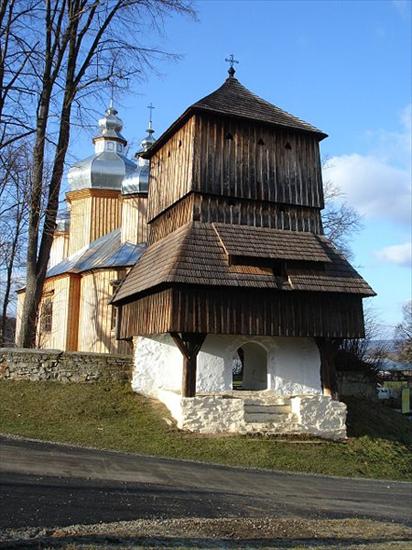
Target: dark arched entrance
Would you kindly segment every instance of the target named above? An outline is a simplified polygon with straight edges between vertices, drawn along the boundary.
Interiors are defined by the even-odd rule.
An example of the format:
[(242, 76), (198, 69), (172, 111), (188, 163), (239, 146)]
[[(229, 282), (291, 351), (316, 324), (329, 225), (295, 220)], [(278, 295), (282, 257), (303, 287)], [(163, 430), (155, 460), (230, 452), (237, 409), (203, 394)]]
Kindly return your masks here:
[(267, 389), (267, 353), (265, 349), (258, 344), (252, 342), (245, 344), (238, 348), (233, 357), (233, 389), (246, 390), (263, 390)]

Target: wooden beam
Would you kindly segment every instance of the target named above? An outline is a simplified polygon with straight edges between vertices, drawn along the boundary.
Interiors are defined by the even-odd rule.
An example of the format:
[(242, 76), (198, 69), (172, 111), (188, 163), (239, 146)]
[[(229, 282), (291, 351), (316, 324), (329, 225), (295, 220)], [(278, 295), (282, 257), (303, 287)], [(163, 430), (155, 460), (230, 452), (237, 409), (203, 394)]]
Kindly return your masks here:
[(197, 361), (197, 356), (205, 339), (206, 334), (200, 333), (182, 333), (172, 332), (170, 334), (183, 356), (182, 394), (183, 397), (194, 397), (196, 394), (196, 383)]
[(333, 399), (338, 400), (338, 396), (337, 379), (335, 362), (336, 354), (337, 353), (340, 341), (338, 339), (322, 338), (315, 338), (320, 353), (321, 365), (320, 369), (321, 371), (321, 381), (323, 394), (329, 396)]

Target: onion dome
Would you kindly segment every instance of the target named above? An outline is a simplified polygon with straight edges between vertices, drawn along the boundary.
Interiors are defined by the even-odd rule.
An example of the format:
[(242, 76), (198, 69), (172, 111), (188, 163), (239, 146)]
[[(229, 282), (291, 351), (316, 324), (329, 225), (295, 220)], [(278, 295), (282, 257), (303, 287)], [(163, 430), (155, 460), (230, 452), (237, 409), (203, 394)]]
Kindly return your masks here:
[(117, 115), (118, 113), (111, 103), (104, 115), (99, 121), (99, 134), (92, 139), (95, 147), (95, 153), (87, 158), (74, 164), (68, 173), (68, 179), (71, 191), (94, 188), (97, 189), (104, 189), (121, 190), (122, 180), (136, 169), (136, 163), (126, 157), (124, 153), (127, 142), (121, 133), (123, 122)]
[[(148, 191), (150, 164), (149, 160), (142, 158), (142, 154), (148, 150), (156, 141), (153, 135), (154, 133), (151, 116), (150, 118), (147, 130), (146, 129), (147, 134), (140, 143), (141, 149), (136, 153), (135, 157), (137, 162), (137, 166), (135, 170), (127, 176), (125, 178), (122, 185), (122, 195), (128, 195), (138, 193), (147, 193)], [(155, 107), (150, 106), (149, 109), (153, 109)]]

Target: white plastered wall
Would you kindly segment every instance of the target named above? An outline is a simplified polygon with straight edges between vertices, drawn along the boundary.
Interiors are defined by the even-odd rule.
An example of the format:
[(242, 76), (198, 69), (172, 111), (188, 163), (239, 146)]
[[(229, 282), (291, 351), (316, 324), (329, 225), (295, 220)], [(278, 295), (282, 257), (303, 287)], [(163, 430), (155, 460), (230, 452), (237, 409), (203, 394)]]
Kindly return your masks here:
[[(310, 338), (248, 337), (220, 335), (208, 335), (198, 356), (197, 377), (197, 393), (218, 393), (232, 390), (232, 369), (233, 357), (239, 347), (248, 343), (258, 344), (267, 355), (267, 388), (279, 395), (321, 394), (320, 369), (320, 356), (315, 342)], [(160, 391), (171, 391), (180, 393), (182, 377), (182, 356), (169, 334), (152, 337), (138, 337), (134, 339), (135, 365), (133, 379), (133, 387), (135, 391), (154, 396)]]

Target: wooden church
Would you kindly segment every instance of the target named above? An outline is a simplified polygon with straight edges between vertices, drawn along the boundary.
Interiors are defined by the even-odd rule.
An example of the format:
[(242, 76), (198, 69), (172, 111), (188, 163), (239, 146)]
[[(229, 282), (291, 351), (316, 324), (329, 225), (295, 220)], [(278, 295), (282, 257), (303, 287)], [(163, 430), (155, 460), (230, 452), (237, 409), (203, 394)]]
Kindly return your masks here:
[[(142, 158), (141, 153), (148, 149), (154, 142), (151, 120), (146, 134), (133, 161), (127, 157), (127, 142), (121, 132), (123, 124), (116, 109), (111, 104), (99, 122), (99, 131), (93, 139), (94, 153), (73, 165), (68, 172), (69, 191), (65, 194), (68, 209), (58, 216), (45, 283), (40, 305), (36, 339), (37, 347), (72, 351), (131, 354), (130, 342), (116, 340), (116, 311), (110, 303), (116, 287), (140, 256), (146, 247), (147, 235), (146, 215), (149, 168), (149, 161)], [(18, 336), (24, 293), (24, 288), (18, 294), (17, 331)]]
[[(345, 405), (333, 399), (335, 392), (333, 357), (338, 339), (364, 336), (362, 299), (375, 293), (323, 234), (321, 212), (324, 207), (319, 144), (326, 136), (322, 131), (260, 98), (244, 87), (236, 78), (232, 62), (227, 80), (219, 89), (190, 106), (142, 156), (151, 162), (147, 211), (148, 246), (120, 286), (111, 302), (118, 308), (117, 336), (121, 341), (133, 338), (135, 359), (134, 390), (164, 401), (181, 428), (198, 431), (265, 432), (307, 432), (334, 438), (345, 436)], [(234, 378), (234, 363), (239, 366), (240, 377)]]

